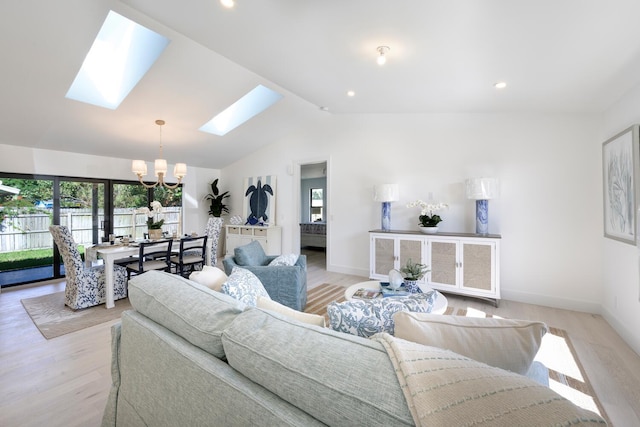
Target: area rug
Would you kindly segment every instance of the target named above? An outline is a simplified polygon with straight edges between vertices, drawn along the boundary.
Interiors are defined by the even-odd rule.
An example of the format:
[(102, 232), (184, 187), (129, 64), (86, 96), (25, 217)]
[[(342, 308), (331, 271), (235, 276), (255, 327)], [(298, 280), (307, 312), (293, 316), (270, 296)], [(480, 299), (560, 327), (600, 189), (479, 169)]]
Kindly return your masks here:
[(332, 301), (340, 302), (344, 301), (345, 290), (346, 288), (338, 285), (326, 284), (326, 283), (310, 289), (307, 294), (307, 303), (305, 308), (305, 312), (320, 315), (325, 317), (327, 323), (328, 325), (327, 305)]
[(79, 310), (73, 310), (64, 305), (64, 291), (54, 293), (20, 300), (25, 309), (38, 329), (46, 339), (50, 339), (116, 319), (120, 318), (122, 312), (131, 308), (128, 298), (115, 301), (115, 307), (107, 310), (104, 304)]

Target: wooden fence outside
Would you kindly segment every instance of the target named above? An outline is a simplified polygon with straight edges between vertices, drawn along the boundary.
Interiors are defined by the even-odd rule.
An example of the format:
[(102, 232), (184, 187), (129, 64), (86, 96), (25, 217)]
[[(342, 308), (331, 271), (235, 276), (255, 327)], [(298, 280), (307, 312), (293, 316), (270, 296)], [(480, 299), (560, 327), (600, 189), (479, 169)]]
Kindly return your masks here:
[[(29, 214), (24, 214), (4, 219), (0, 227), (0, 252), (9, 252), (33, 249), (50, 248), (54, 245), (48, 228), (52, 221), (52, 209), (45, 213)], [(91, 209), (77, 209), (61, 209), (60, 224), (69, 227), (77, 244), (93, 245), (93, 221)], [(114, 213), (114, 225), (113, 229), (115, 235), (130, 235), (137, 239), (142, 239), (147, 231), (145, 214), (136, 214), (130, 209), (116, 209)], [(163, 212), (164, 223), (162, 230), (171, 233), (182, 234), (182, 207), (164, 207)], [(101, 211), (98, 216), (99, 232), (99, 239), (103, 236), (102, 226), (104, 219), (104, 215)]]

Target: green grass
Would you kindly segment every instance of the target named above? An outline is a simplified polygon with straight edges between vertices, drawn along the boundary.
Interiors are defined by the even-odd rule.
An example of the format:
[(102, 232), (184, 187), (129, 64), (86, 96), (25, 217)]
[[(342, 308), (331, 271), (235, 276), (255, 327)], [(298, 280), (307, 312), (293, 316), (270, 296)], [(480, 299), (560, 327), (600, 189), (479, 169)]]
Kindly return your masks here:
[[(2, 271), (52, 265), (53, 263), (53, 249), (32, 249), (34, 250), (13, 251), (15, 252), (0, 253), (0, 270)], [(78, 249), (83, 259), (84, 259), (84, 246), (79, 246)]]

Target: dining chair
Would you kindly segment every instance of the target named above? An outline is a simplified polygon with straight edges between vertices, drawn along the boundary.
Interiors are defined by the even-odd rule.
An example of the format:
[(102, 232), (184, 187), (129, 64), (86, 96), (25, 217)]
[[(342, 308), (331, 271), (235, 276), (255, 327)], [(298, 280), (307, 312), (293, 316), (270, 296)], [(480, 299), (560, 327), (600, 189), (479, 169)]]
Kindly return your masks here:
[(218, 248), (221, 231), (223, 224), (223, 219), (218, 217), (213, 217), (208, 219), (207, 225), (205, 231), (208, 238), (208, 249), (207, 264), (214, 267), (217, 265), (218, 253)]
[(170, 264), (172, 241), (170, 238), (165, 240), (157, 240), (139, 243), (139, 251), (137, 261), (126, 265), (127, 277), (130, 278), (132, 273), (135, 274), (140, 274), (152, 270), (163, 270), (170, 273), (171, 262)]
[[(87, 267), (82, 259), (72, 235), (68, 227), (60, 225), (50, 225), (49, 230), (63, 260), (65, 271), (65, 305), (75, 310), (106, 303), (105, 278), (104, 265)], [(114, 266), (114, 301), (127, 297), (127, 276), (125, 267)]]
[(206, 260), (207, 244), (208, 236), (200, 236), (198, 237), (184, 237), (180, 239), (180, 248), (177, 256), (174, 256), (170, 258), (171, 263), (175, 268), (175, 272), (186, 278), (189, 273), (195, 270), (198, 265), (201, 269), (205, 264)]

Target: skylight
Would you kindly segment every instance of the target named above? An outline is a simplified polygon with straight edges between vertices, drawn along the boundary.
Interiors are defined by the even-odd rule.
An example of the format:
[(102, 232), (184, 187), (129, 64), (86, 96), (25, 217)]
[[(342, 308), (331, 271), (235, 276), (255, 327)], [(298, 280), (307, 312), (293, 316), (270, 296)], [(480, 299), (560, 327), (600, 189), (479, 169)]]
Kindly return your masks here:
[(116, 109), (133, 88), (150, 68), (169, 43), (169, 39), (146, 28), (114, 12), (110, 11), (83, 63), (81, 68), (66, 95), (67, 98), (111, 109)]
[(199, 130), (217, 135), (222, 136), (268, 108), (282, 98), (282, 95), (261, 85), (259, 85), (252, 90), (201, 127)]

